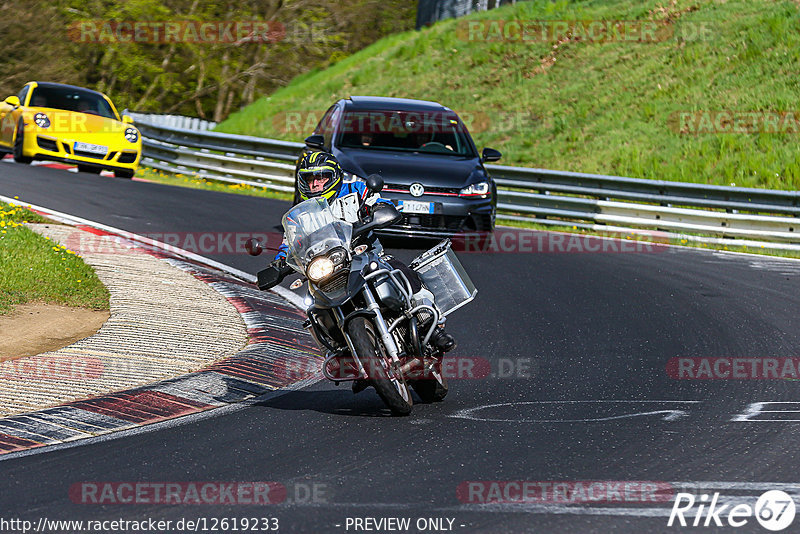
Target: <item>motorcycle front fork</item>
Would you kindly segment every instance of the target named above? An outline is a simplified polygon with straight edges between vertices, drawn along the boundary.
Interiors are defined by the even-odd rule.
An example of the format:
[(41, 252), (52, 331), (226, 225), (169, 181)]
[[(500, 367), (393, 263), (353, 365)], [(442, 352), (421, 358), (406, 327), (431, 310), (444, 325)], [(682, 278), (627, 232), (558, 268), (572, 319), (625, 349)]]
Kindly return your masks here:
[[(375, 312), (373, 323), (386, 351), (394, 364), (398, 364), (399, 360), (399, 351), (395, 342), (381, 313), (379, 305), (375, 299), (369, 286), (365, 286), (362, 290), (362, 294), (367, 304), (366, 309)], [(359, 359), (351, 339), (345, 328), (344, 322), (345, 316), (341, 309), (337, 307), (334, 311), (339, 327), (344, 337), (357, 365), (358, 369), (362, 376), (366, 378), (367, 374), (362, 363)]]

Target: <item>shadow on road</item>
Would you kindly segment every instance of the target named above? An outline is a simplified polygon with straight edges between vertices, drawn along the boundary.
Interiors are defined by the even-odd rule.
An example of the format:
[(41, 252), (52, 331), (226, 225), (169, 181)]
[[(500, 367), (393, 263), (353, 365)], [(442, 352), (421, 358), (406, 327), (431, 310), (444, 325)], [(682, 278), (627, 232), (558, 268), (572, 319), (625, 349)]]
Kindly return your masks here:
[(392, 417), (391, 412), (371, 388), (354, 396), (349, 385), (343, 385), (338, 390), (318, 391), (292, 391), (275, 398), (254, 405), (267, 408), (283, 410), (309, 410), (327, 414), (362, 417)]

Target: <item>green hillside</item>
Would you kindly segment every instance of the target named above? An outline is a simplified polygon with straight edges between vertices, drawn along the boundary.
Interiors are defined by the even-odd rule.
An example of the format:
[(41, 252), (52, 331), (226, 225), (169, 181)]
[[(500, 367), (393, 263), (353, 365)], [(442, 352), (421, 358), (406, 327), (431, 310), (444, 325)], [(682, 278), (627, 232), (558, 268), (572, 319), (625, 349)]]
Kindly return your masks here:
[[(323, 71), (312, 72), (294, 79), (291, 84), (243, 109), (218, 126), (217, 131), (298, 140), (310, 132), (309, 124), (336, 99), (352, 95), (378, 95), (436, 100), (460, 113), (469, 125), (477, 144), (503, 150), (505, 164), (660, 179), (791, 189), (800, 189), (800, 161), (796, 147), (800, 129), (793, 115), (784, 114), (800, 108), (800, 6), (794, 1), (744, 0), (595, 0), (546, 2), (532, 0), (456, 20), (448, 20), (419, 32), (407, 32), (387, 37)], [(636, 24), (620, 22), (618, 37), (606, 41), (586, 31), (591, 21), (639, 21), (639, 38)], [(524, 42), (516, 37), (514, 21), (533, 25), (545, 20), (546, 36), (526, 30)], [(298, 115), (304, 128), (295, 127)]]

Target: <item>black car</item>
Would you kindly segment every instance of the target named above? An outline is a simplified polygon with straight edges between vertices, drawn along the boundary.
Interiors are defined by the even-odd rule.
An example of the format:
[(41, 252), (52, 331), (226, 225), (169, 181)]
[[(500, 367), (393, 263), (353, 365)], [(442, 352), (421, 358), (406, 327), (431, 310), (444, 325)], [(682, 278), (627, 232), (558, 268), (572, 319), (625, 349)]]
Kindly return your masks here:
[[(497, 199), (496, 185), (482, 164), (500, 159), (500, 152), (486, 147), (480, 156), (469, 133), (455, 112), (435, 102), (395, 98), (354, 96), (338, 101), (326, 111), (312, 135), (305, 140), (306, 146), (302, 156), (309, 151), (322, 150), (332, 153), (346, 172), (345, 180), (358, 180), (377, 173), (384, 177), (385, 187), (381, 195), (402, 207), (403, 221), (385, 232), (393, 234), (434, 237), (451, 235), (461, 232), (490, 231), (494, 229)], [(295, 202), (300, 199), (295, 183)]]

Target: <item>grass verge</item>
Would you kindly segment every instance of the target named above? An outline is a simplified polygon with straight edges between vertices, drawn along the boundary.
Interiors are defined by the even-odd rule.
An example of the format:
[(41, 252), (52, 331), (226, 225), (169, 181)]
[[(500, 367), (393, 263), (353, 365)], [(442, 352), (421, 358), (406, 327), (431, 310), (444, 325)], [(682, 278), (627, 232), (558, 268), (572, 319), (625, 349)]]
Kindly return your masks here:
[(109, 310), (109, 292), (97, 277), (93, 269), (72, 251), (36, 233), (24, 226), (23, 222), (43, 223), (48, 221), (30, 210), (0, 202), (0, 314), (10, 313), (15, 305), (31, 302), (41, 302), (102, 310)]

